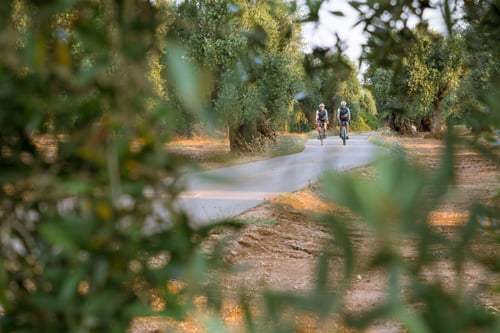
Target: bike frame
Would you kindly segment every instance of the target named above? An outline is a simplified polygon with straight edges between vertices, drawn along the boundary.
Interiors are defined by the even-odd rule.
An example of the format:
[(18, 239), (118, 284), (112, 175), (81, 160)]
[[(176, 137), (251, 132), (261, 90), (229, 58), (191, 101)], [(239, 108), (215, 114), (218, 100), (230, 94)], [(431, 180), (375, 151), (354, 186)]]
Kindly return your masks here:
[(347, 134), (346, 123), (348, 122), (344, 121), (341, 121), (340, 124), (341, 128), (340, 129), (340, 136), (343, 142), (343, 145), (346, 145), (346, 140)]
[(319, 122), (318, 128), (319, 127), (318, 131), (318, 135), (321, 143), (321, 145), (323, 145), (323, 141), (325, 137), (325, 126), (326, 122)]

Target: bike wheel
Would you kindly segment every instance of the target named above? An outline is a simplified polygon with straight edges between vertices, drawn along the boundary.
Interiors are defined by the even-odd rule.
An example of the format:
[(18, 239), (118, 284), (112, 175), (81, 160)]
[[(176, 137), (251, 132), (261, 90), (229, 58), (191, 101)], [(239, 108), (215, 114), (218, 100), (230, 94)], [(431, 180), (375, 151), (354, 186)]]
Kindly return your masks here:
[(344, 126), (342, 126), (341, 132), (341, 136), (343, 143), (343, 145), (346, 145), (346, 127)]
[(323, 146), (324, 133), (324, 129), (323, 128), (320, 132), (320, 136), (319, 134), (320, 138), (321, 146)]

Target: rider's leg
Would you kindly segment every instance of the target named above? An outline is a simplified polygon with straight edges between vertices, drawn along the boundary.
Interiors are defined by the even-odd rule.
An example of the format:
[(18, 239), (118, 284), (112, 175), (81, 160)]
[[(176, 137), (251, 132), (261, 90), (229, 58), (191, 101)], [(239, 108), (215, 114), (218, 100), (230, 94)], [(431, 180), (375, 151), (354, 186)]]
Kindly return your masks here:
[(348, 120), (346, 123), (346, 130), (347, 134), (346, 132), (346, 136), (347, 140), (349, 138), (350, 128), (350, 123)]
[[(318, 127), (318, 140), (322, 134), (324, 139), (326, 136), (326, 123), (323, 122), (319, 122)], [(321, 129), (323, 129), (323, 134), (321, 133)]]

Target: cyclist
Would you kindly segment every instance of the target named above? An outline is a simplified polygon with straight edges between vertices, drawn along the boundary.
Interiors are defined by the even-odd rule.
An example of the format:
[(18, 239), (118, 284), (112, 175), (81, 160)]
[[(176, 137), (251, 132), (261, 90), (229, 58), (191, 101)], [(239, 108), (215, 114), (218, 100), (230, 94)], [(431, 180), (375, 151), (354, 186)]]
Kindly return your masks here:
[(324, 138), (326, 138), (327, 124), (329, 123), (328, 118), (328, 112), (323, 103), (321, 103), (316, 111), (316, 121), (318, 132), (318, 140), (319, 138), (320, 132), (320, 128), (323, 127), (324, 129), (325, 135), (324, 133)]
[(349, 126), (351, 119), (351, 114), (350, 110), (347, 106), (347, 103), (343, 100), (340, 104), (340, 106), (337, 111), (337, 117), (338, 123), (340, 127), (345, 123), (346, 129), (347, 134), (346, 139), (349, 139)]

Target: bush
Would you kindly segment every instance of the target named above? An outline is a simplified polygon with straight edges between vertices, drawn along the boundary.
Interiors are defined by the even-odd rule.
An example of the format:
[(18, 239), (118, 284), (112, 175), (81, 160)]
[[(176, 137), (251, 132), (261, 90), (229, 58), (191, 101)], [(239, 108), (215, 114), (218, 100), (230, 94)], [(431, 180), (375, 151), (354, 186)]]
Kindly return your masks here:
[[(2, 106), (0, 139), (2, 175), (0, 179), (0, 213), (2, 232), (0, 276), (0, 332), (125, 332), (134, 317), (152, 314), (180, 318), (191, 305), (182, 292), (174, 292), (167, 287), (167, 280), (180, 280), (195, 288), (204, 277), (196, 268), (204, 259), (196, 245), (206, 232), (191, 228), (185, 214), (174, 207), (174, 200), (182, 187), (179, 183), (180, 168), (186, 163), (165, 152), (163, 144), (171, 133), (168, 120), (175, 118), (174, 107), (152, 91), (147, 58), (161, 49), (154, 37), (161, 24), (159, 9), (147, 1), (127, 1), (125, 10), (120, 2), (101, 7), (100, 2), (30, 1), (2, 1), (0, 8), (0, 33), (2, 37), (2, 57), (0, 61), (0, 101)], [(152, 306), (152, 289), (170, 306), (155, 312)], [(197, 85), (188, 74), (176, 83), (185, 86)], [(164, 136), (159, 136), (161, 122), (166, 125)]]
[(351, 126), (350, 127), (352, 131), (360, 131), (362, 132), (371, 130), (370, 126), (365, 122), (363, 117), (359, 116), (357, 121), (355, 121), (351, 122)]
[(357, 115), (358, 120), (352, 123), (351, 129), (352, 127), (353, 129), (354, 130), (359, 131), (363, 131), (376, 130), (382, 127), (383, 123), (381, 119), (379, 118), (377, 114), (373, 114), (365, 111), (360, 111)]

